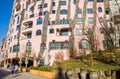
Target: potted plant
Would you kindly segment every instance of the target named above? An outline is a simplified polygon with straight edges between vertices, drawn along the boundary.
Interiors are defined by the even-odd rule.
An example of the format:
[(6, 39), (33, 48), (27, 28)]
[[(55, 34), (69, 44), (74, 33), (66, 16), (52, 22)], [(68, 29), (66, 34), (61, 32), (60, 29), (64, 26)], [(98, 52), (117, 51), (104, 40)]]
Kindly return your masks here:
[(88, 70), (82, 69), (81, 68), (80, 73), (81, 79), (86, 79), (87, 71)]
[(89, 74), (90, 78), (91, 79), (98, 79), (98, 75), (96, 71), (97, 70), (91, 69), (90, 72), (90, 76)]

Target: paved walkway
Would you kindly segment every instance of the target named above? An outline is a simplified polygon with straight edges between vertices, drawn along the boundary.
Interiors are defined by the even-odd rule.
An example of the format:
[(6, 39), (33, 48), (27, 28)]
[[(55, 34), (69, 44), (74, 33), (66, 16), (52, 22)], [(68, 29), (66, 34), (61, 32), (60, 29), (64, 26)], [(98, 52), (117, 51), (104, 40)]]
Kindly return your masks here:
[(10, 70), (5, 70), (0, 68), (0, 79), (49, 79), (47, 78), (39, 77), (31, 74), (27, 72), (19, 73), (15, 74), (11, 74)]

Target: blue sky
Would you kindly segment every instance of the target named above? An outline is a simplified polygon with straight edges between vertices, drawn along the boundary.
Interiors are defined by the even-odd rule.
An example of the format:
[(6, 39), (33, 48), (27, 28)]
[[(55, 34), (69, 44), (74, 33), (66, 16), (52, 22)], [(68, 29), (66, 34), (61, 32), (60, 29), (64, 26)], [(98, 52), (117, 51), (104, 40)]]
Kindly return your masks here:
[(6, 37), (7, 31), (8, 26), (10, 17), (11, 16), (13, 3), (14, 0), (1, 0), (0, 9), (0, 46), (1, 44), (2, 39)]

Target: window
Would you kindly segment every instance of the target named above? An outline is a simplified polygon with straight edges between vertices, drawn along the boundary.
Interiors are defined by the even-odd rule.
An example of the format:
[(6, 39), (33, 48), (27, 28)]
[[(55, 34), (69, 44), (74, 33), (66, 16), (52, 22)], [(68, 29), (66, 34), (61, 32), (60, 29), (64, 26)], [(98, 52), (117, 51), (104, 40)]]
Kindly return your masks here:
[(30, 22), (27, 27), (30, 28), (32, 28), (33, 24), (33, 22)]
[(42, 12), (41, 13), (40, 11), (39, 16), (42, 16)]
[(55, 10), (52, 10), (52, 14), (55, 14)]
[(10, 47), (10, 53), (14, 52), (13, 51), (12, 47)]
[(71, 43), (69, 42), (51, 42), (50, 45), (50, 50), (58, 50), (63, 49), (67, 49), (71, 47)]
[(37, 20), (37, 25), (42, 24), (42, 18), (38, 19)]
[(17, 25), (16, 28), (16, 30), (20, 30), (20, 25)]
[(42, 1), (40, 0), (35, 0), (38, 1)]
[(28, 42), (26, 44), (26, 52), (29, 52), (30, 53), (32, 48), (32, 44), (28, 39)]
[(61, 29), (61, 35), (64, 36), (68, 36), (68, 29)]
[(92, 14), (93, 12), (92, 8), (88, 8), (90, 9), (87, 9), (88, 14)]
[(87, 40), (81, 40), (79, 44), (79, 48), (88, 49), (89, 48), (89, 44)]
[(43, 51), (46, 49), (46, 45), (47, 44), (43, 43), (41, 44), (40, 45), (40, 50)]
[(81, 18), (77, 18), (76, 20), (76, 24), (77, 22), (78, 24), (83, 22), (83, 19)]
[(18, 36), (14, 35), (14, 39), (18, 38), (16, 37)]
[(55, 21), (52, 21), (52, 24), (55, 24)]
[(103, 0), (97, 0), (97, 2), (103, 2)]
[(36, 33), (36, 35), (41, 35), (41, 30), (37, 30)]
[(48, 4), (46, 2), (44, 5), (44, 8), (48, 7)]
[(17, 25), (19, 22), (19, 15), (17, 19)]
[(44, 8), (42, 6), (42, 5), (38, 5), (38, 9)]
[(18, 52), (19, 50), (19, 45), (14, 45), (13, 48), (13, 52)]
[(73, 2), (74, 5), (76, 5), (77, 1), (75, 0)]
[(104, 49), (108, 49), (108, 47), (107, 40), (103, 40), (102, 43), (103, 41), (103, 47)]
[(44, 15), (46, 15), (48, 11), (44, 11)]
[(108, 9), (104, 12), (107, 14), (111, 13), (110, 12), (110, 10)]
[(104, 28), (100, 28), (100, 33), (103, 34), (104, 32)]
[(88, 2), (93, 2), (93, 0), (88, 0)]
[(17, 17), (19, 15), (17, 14), (14, 16)]
[(32, 12), (34, 11), (34, 7), (33, 5), (30, 9), (31, 13)]
[(71, 45), (67, 42), (61, 44), (63, 44), (63, 47), (61, 48), (66, 49), (70, 48), (69, 45)]
[(75, 32), (77, 36), (81, 36), (82, 34), (82, 30), (80, 29), (76, 29), (76, 32)]
[(52, 34), (50, 33), (54, 33), (54, 29), (49, 29), (49, 33)]
[(82, 10), (81, 9), (77, 9), (76, 12), (78, 14), (82, 14)]
[(63, 9), (63, 10), (60, 11), (60, 14), (68, 14), (68, 10)]
[(52, 2), (52, 6), (55, 6), (55, 2)]
[(63, 6), (66, 5), (66, 1), (59, 1), (59, 6)]
[(88, 20), (89, 23), (93, 23), (94, 22), (93, 17), (89, 17)]
[(31, 32), (26, 34), (27, 39), (30, 38), (32, 38), (32, 33)]
[(64, 19), (64, 18), (60, 20), (60, 24), (68, 24), (69, 23), (68, 19)]
[(98, 7), (98, 12), (102, 12), (102, 8), (100, 7)]
[(34, 14), (32, 14), (31, 13), (30, 18), (34, 17)]
[(50, 47), (51, 51), (53, 49), (60, 49), (60, 46), (62, 46), (58, 43), (56, 48), (56, 43), (50, 43)]

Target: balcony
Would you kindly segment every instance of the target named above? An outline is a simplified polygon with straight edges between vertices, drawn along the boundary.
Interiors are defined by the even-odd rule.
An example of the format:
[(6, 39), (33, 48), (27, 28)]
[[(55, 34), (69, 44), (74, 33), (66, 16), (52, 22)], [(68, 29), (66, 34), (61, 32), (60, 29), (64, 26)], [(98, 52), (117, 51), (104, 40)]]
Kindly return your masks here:
[(28, 31), (32, 28), (33, 24), (33, 22), (31, 21), (30, 21), (23, 23), (22, 30), (23, 32), (23, 30), (27, 31), (28, 29)]
[(40, 15), (37, 13), (35, 14), (26, 15), (24, 16), (24, 20), (25, 20), (37, 17)]
[(61, 29), (57, 29), (57, 34), (56, 32), (57, 36), (70, 36), (71, 34), (71, 29), (67, 28), (63, 28)]
[(26, 33), (22, 33), (21, 40), (30, 39), (32, 38), (32, 32), (28, 32)]

